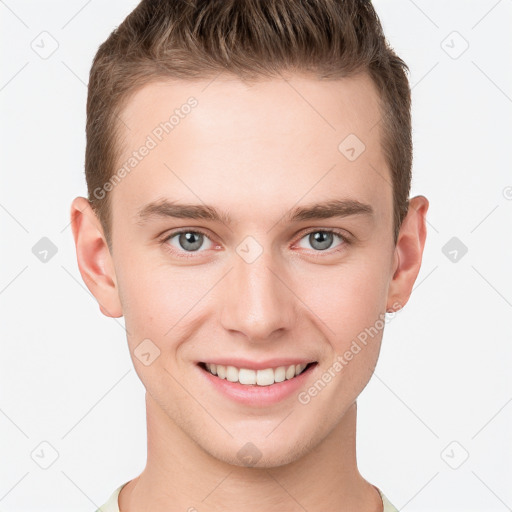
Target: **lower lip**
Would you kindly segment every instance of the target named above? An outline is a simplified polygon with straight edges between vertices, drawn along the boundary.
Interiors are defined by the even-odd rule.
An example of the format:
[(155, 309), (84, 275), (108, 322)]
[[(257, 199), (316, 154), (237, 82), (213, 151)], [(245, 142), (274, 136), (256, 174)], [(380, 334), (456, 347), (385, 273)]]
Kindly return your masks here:
[(214, 388), (225, 396), (241, 404), (259, 407), (265, 407), (279, 402), (287, 398), (297, 392), (305, 383), (318, 364), (317, 363), (310, 366), (297, 377), (267, 386), (249, 385), (240, 384), (239, 382), (231, 382), (226, 379), (222, 379), (212, 374), (198, 365), (198, 367), (201, 373)]

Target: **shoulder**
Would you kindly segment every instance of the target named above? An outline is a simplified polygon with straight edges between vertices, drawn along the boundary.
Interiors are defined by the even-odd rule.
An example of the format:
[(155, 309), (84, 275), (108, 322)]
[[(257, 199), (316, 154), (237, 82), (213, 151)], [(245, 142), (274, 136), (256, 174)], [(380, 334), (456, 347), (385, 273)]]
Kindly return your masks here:
[(121, 490), (128, 482), (126, 482), (121, 485), (111, 494), (106, 503), (101, 506), (96, 512), (119, 512), (118, 497)]
[(377, 487), (376, 487), (382, 499), (383, 503), (383, 512), (399, 512), (397, 508), (391, 503), (381, 490)]

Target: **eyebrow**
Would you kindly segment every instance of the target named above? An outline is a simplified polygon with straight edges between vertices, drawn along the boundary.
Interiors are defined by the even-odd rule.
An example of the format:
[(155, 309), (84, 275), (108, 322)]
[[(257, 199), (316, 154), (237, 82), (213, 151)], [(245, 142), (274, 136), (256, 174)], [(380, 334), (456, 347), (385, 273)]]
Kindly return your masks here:
[[(231, 225), (233, 221), (230, 215), (226, 212), (218, 210), (212, 206), (201, 204), (185, 204), (164, 199), (156, 202), (151, 202), (140, 208), (136, 216), (138, 225), (143, 225), (149, 220), (155, 218), (173, 218), (207, 220)], [(293, 208), (283, 216), (284, 222), (294, 223), (306, 220), (337, 218), (342, 218), (355, 215), (374, 216), (373, 206), (351, 199), (334, 199), (322, 202)]]

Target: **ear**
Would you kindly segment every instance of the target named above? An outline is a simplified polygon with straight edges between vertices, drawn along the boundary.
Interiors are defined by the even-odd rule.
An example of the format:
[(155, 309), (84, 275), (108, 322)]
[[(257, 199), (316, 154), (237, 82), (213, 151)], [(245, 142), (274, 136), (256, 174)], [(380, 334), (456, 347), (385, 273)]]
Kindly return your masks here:
[(75, 243), (78, 266), (83, 280), (90, 291), (98, 301), (101, 313), (110, 317), (122, 317), (122, 310), (112, 258), (100, 222), (89, 201), (83, 197), (76, 197), (71, 204), (71, 225)]
[(395, 257), (393, 277), (388, 290), (387, 311), (390, 312), (399, 310), (407, 303), (411, 294), (414, 283), (420, 270), (422, 258), (426, 237), (426, 215), (429, 205), (427, 198), (423, 196), (417, 196), (409, 200), (409, 205), (408, 212), (402, 223), (395, 248)]

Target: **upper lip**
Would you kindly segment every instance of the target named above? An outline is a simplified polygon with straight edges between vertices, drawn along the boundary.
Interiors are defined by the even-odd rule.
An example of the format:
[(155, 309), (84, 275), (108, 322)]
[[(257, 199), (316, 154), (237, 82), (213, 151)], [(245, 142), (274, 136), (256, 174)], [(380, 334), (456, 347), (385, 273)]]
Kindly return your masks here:
[(314, 363), (312, 362), (317, 362), (311, 359), (297, 358), (275, 358), (262, 361), (257, 361), (238, 358), (216, 358), (210, 360), (200, 361), (204, 363), (221, 365), (226, 366), (233, 366), (237, 368), (242, 368), (246, 369), (259, 370), (283, 366), (287, 367), (292, 365)]

